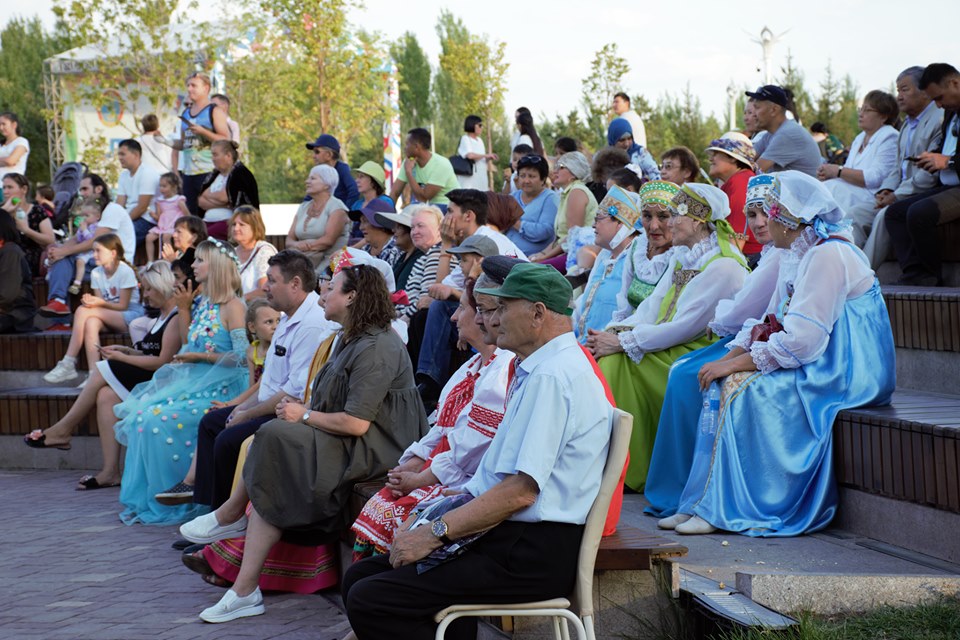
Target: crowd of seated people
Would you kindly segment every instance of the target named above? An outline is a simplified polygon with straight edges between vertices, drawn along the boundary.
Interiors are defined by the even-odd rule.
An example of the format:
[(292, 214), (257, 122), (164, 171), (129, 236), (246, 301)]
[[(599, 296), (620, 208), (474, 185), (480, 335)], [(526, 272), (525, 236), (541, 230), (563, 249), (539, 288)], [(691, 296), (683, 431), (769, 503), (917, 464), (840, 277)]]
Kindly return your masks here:
[[(17, 173), (5, 175), (0, 261), (6, 276), (0, 294), (0, 331), (23, 331), (32, 319), (32, 277), (47, 268), (51, 296), (40, 314), (74, 322), (66, 356), (48, 376), (54, 382), (73, 381), (83, 352), (92, 373), (67, 416), (23, 438), (33, 448), (68, 449), (77, 424), (95, 407), (103, 450), (102, 470), (79, 479), (78, 490), (118, 486), (124, 523), (179, 524), (184, 564), (227, 592), (199, 615), (213, 624), (264, 613), (263, 590), (311, 593), (338, 583), (336, 543), (347, 533), (356, 552), (341, 589), (355, 638), (432, 637), (434, 613), (452, 603), (512, 602), (566, 596), (572, 588), (583, 523), (597, 493), (616, 406), (634, 417), (625, 487), (645, 494), (660, 528), (690, 535), (722, 530), (753, 536), (794, 536), (827, 527), (839, 508), (830, 449), (833, 420), (842, 409), (888, 402), (895, 385), (892, 330), (874, 270), (893, 247), (907, 284), (937, 285), (942, 279), (937, 227), (960, 218), (960, 182), (956, 174), (960, 72), (946, 63), (905, 69), (896, 79), (897, 97), (875, 90), (864, 96), (857, 135), (843, 164), (825, 161), (815, 138), (794, 118), (790, 91), (771, 84), (747, 93), (747, 130), (725, 132), (698, 153), (679, 146), (662, 152), (660, 166), (634, 132), (646, 134), (624, 93), (606, 132), (609, 145), (590, 157), (574, 139), (560, 138), (547, 158), (528, 109), (520, 109), (503, 191), (460, 188), (448, 159), (435, 152), (427, 129), (408, 131), (406, 160), (388, 197), (384, 175), (374, 162), (361, 165), (354, 184), (337, 140), (325, 133), (309, 146), (315, 162), (282, 252), (267, 243), (253, 179), (222, 132), (220, 107), (194, 107), (177, 144), (191, 150), (189, 167), (210, 165), (205, 179), (169, 174), (159, 180), (153, 205), (131, 186), (121, 207), (99, 175), (86, 175), (80, 185), (82, 224), (66, 242), (53, 242), (51, 212), (29, 201), (30, 185)], [(149, 212), (156, 259), (138, 271), (132, 265), (139, 220)], [(385, 483), (358, 515), (349, 512), (353, 485), (380, 479)], [(133, 348), (99, 346), (101, 330), (136, 334)], [(142, 171), (136, 146), (125, 143), (123, 165), (131, 182)], [(72, 315), (68, 284), (92, 286)], [(203, 78), (191, 77), (189, 88), (202, 99)], [(177, 178), (194, 191), (181, 200)], [(424, 509), (436, 516), (419, 527)]]

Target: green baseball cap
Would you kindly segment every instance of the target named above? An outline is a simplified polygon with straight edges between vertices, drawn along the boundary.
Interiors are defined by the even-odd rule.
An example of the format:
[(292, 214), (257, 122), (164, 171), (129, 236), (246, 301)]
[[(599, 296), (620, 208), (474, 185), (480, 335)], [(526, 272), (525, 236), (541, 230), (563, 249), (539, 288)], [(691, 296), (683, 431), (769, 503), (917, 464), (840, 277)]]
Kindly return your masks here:
[(567, 315), (573, 315), (570, 305), (573, 289), (567, 279), (551, 266), (543, 264), (524, 262), (513, 267), (499, 288), (478, 288), (474, 292), (503, 298), (522, 299), (534, 302), (541, 302), (551, 311)]

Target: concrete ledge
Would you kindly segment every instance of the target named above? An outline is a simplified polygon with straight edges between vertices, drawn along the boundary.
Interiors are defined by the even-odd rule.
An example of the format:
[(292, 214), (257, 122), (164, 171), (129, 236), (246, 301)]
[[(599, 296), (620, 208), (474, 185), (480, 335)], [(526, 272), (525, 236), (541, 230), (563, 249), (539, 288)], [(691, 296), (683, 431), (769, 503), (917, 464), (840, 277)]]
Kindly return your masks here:
[(944, 596), (955, 597), (960, 593), (960, 576), (848, 575), (830, 574), (747, 573), (738, 571), (736, 581), (737, 590), (758, 603), (781, 612), (795, 613), (804, 612), (826, 615), (864, 612), (886, 605), (902, 607), (930, 602)]
[(896, 376), (898, 388), (907, 389), (921, 389), (927, 392), (947, 394), (956, 394), (958, 386), (957, 376), (947, 373), (960, 369), (960, 357), (954, 352), (902, 348), (898, 347), (896, 351)]
[(91, 436), (75, 436), (71, 443), (72, 447), (69, 451), (37, 449), (29, 448), (24, 444), (20, 435), (0, 436), (0, 470), (95, 470), (101, 468), (102, 456), (99, 438)]
[(832, 526), (846, 531), (892, 544), (950, 562), (960, 564), (960, 514), (840, 487), (840, 506)]

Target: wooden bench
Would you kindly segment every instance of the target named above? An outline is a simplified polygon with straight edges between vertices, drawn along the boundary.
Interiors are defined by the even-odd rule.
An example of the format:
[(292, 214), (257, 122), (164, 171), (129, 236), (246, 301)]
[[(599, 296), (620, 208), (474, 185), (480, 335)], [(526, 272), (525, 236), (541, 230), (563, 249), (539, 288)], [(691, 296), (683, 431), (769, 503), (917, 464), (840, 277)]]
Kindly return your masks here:
[(834, 439), (837, 480), (841, 485), (866, 492), (960, 513), (960, 397), (914, 391), (900, 390), (894, 393), (891, 405), (843, 411), (834, 425)]
[[(25, 388), (0, 391), (0, 435), (25, 435), (36, 428), (46, 428), (63, 417), (70, 410), (80, 391), (74, 388), (29, 387)], [(94, 408), (81, 423), (75, 433), (82, 436), (94, 436), (98, 435), (96, 413)]]
[[(0, 370), (34, 371), (46, 371), (51, 369), (63, 358), (70, 339), (70, 331), (55, 331), (53, 332), (39, 332), (20, 334), (0, 334)], [(131, 346), (129, 334), (101, 333), (100, 344), (104, 346), (111, 345), (120, 345)], [(87, 365), (84, 352), (82, 350), (78, 360), (78, 369), (86, 369)]]
[(884, 285), (882, 289), (889, 314), (896, 347), (912, 349), (955, 352), (960, 352), (960, 290), (954, 288), (914, 287), (891, 285)]

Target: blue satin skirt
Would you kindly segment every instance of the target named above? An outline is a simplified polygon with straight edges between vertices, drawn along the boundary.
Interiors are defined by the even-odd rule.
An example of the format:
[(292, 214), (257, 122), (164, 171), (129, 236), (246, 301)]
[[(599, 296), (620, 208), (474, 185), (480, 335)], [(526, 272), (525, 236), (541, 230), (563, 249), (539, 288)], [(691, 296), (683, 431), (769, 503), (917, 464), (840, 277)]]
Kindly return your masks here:
[(834, 477), (832, 435), (834, 421), (841, 410), (863, 406), (888, 404), (895, 385), (895, 353), (888, 313), (877, 283), (868, 292), (847, 302), (832, 331), (827, 348), (820, 358), (799, 368), (780, 369), (765, 375), (759, 373), (731, 376), (725, 381), (717, 434), (697, 434), (697, 449), (707, 452), (696, 459), (678, 509), (682, 513), (694, 513), (718, 528), (753, 536), (793, 536), (825, 528), (836, 514), (838, 494)]
[(684, 488), (690, 474), (696, 442), (702, 395), (699, 388), (698, 373), (705, 364), (723, 358), (728, 352), (726, 346), (735, 336), (729, 336), (711, 345), (679, 358), (671, 367), (645, 486), (645, 495), (650, 504), (645, 512), (660, 517), (675, 515)]

